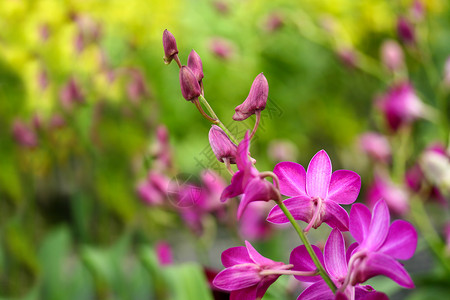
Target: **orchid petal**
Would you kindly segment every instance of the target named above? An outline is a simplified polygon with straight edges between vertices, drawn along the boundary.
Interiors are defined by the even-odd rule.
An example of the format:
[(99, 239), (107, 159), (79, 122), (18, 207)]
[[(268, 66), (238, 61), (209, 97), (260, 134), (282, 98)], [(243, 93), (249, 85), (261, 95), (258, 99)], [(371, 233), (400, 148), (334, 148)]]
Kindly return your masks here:
[(325, 201), (324, 206), (325, 204), (325, 213), (323, 218), (322, 221), (323, 222), (327, 223), (330, 227), (335, 228), (337, 228), (342, 231), (348, 231), (349, 223), (349, 217), (347, 211), (338, 204), (332, 201)]
[(357, 204), (353, 204), (350, 213), (350, 220), (349, 225), (350, 231), (354, 239), (360, 244), (362, 243), (368, 234), (369, 228), (370, 227), (371, 213), (369, 209), (364, 205), (360, 203), (355, 203)]
[(325, 281), (320, 281), (313, 284), (307, 288), (301, 293), (297, 299), (298, 300), (315, 300), (319, 299), (324, 300), (334, 300), (335, 296), (331, 290), (328, 286)]
[(243, 193), (244, 191), (243, 181), (244, 177), (244, 172), (242, 171), (238, 171), (232, 176), (230, 185), (225, 188), (222, 193), (220, 199), (221, 203), (229, 199), (237, 196)]
[(389, 230), (390, 217), (389, 212), (388, 206), (384, 200), (379, 200), (376, 204), (374, 208), (368, 234), (363, 244), (369, 249), (374, 251), (378, 250), (385, 240)]
[[(293, 249), (290, 255), (290, 264), (295, 265), (291, 270), (300, 271), (313, 271), (317, 269), (304, 244)], [(320, 281), (321, 279), (320, 275), (315, 276), (293, 276), (298, 280), (304, 282), (311, 282)], [(324, 264), (323, 254), (317, 246), (311, 245), (314, 251), (322, 265)]]
[(230, 296), (230, 300), (255, 300), (256, 298), (256, 289), (255, 285), (250, 287), (234, 291), (231, 291)]
[(355, 243), (353, 243), (349, 246), (347, 250), (346, 255), (347, 262), (349, 261), (351, 256), (352, 256), (353, 252), (359, 245), (356, 241)]
[[(311, 219), (313, 214), (313, 205), (311, 199), (307, 196), (299, 196), (297, 197), (290, 198), (283, 201), (284, 204), (293, 216), (295, 220), (300, 220), (308, 223)], [(266, 221), (277, 224), (280, 224), (290, 222), (286, 216), (277, 204), (269, 213)]]
[(384, 243), (378, 251), (384, 253), (393, 257), (393, 258), (405, 260), (409, 259), (413, 256), (416, 249), (418, 236), (416, 231), (414, 227), (409, 223), (403, 220), (396, 220), (390, 225), (389, 232)]
[(260, 299), (263, 298), (264, 295), (269, 287), (277, 280), (279, 276), (273, 276), (272, 274), (272, 276), (264, 278), (258, 285), (256, 291), (256, 299)]
[(357, 198), (360, 191), (361, 185), (361, 180), (360, 176), (356, 173), (352, 171), (346, 170), (338, 170), (333, 173), (331, 177), (328, 195), (327, 199), (332, 200), (339, 204), (350, 204), (354, 202)]
[(385, 254), (376, 252), (370, 254), (367, 259), (365, 263), (364, 270), (362, 270), (363, 274), (364, 281), (375, 276), (379, 275), (383, 275), (391, 279), (398, 284), (403, 287), (410, 288), (414, 288), (414, 284), (411, 278), (407, 272), (402, 265), (393, 258)]
[(236, 163), (239, 170), (243, 170), (249, 167), (249, 163), (251, 166), (251, 163), (248, 158), (250, 142), (249, 137), (249, 131), (247, 131), (244, 138), (239, 144), (237, 148), (236, 157)]
[(276, 165), (273, 172), (278, 176), (280, 185), (280, 190), (281, 194), (287, 196), (292, 197), (302, 195), (306, 195), (306, 172), (303, 166), (299, 164), (292, 162), (281, 162)]
[(247, 241), (245, 241), (245, 242), (249, 257), (257, 264), (263, 266), (271, 265), (274, 264), (274, 261), (264, 257), (256, 251), (256, 249)]
[(244, 194), (239, 205), (237, 213), (237, 219), (239, 220), (243, 212), (249, 203), (253, 201), (267, 201), (276, 199), (278, 197), (277, 193), (273, 184), (266, 180), (258, 177), (251, 180), (247, 185), (245, 189)]
[(225, 268), (231, 267), (235, 265), (246, 263), (253, 263), (253, 261), (250, 257), (246, 248), (247, 247), (239, 246), (241, 247), (236, 247), (230, 248), (222, 252), (221, 259), (223, 264)]
[(224, 290), (229, 291), (237, 290), (249, 287), (257, 284), (261, 281), (261, 276), (259, 275), (260, 267), (255, 264), (249, 264), (241, 264), (230, 267), (223, 270), (214, 278), (213, 282), (214, 286)]
[(364, 300), (389, 300), (389, 298), (383, 293), (375, 291), (371, 286), (367, 285), (365, 286), (356, 286), (355, 289), (355, 299)]
[(326, 199), (331, 178), (332, 171), (332, 167), (330, 159), (326, 152), (322, 150), (317, 152), (310, 162), (308, 168), (306, 176), (306, 190), (308, 195), (312, 197), (319, 197), (323, 199)]
[(347, 273), (347, 263), (345, 249), (345, 243), (343, 237), (341, 233), (338, 229), (333, 229), (330, 234), (325, 245), (324, 252), (325, 267), (329, 274), (336, 279), (346, 278)]

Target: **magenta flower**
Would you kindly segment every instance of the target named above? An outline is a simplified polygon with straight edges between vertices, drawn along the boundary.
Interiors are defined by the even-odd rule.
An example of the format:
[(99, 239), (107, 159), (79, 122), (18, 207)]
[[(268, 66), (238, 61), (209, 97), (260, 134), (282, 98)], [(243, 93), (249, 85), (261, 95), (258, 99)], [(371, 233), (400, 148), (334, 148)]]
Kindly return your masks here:
[(369, 188), (367, 194), (367, 198), (369, 206), (373, 207), (380, 199), (384, 199), (390, 210), (392, 212), (398, 215), (403, 215), (409, 212), (409, 197), (407, 191), (401, 186), (397, 185), (391, 181), (387, 174), (376, 173), (374, 179), (373, 184)]
[[(296, 220), (300, 220), (310, 223), (304, 231), (308, 231), (311, 227), (316, 228), (324, 222), (334, 228), (338, 228), (344, 231), (348, 231), (349, 218), (347, 212), (338, 204), (350, 204), (355, 201), (359, 193), (361, 185), (361, 180), (359, 175), (352, 171), (346, 170), (338, 170), (332, 173), (332, 167), (330, 159), (325, 150), (320, 150), (310, 161), (307, 173), (302, 165), (292, 162), (281, 162), (275, 166), (274, 173), (279, 177), (281, 194), (290, 197), (283, 202), (292, 214)], [(285, 223), (289, 221), (280, 208), (276, 205), (269, 214), (267, 221), (274, 223)]]
[(397, 131), (402, 126), (410, 124), (417, 119), (425, 116), (426, 112), (425, 106), (416, 94), (412, 86), (408, 81), (392, 86), (388, 92), (377, 104), (380, 109), (384, 114), (384, 116), (389, 126), (393, 131)]
[(241, 121), (246, 119), (257, 112), (265, 109), (266, 104), (268, 96), (269, 88), (267, 80), (263, 74), (264, 73), (260, 73), (254, 80), (251, 87), (249, 94), (242, 104), (238, 105), (235, 109), (235, 113), (233, 116), (233, 120), (237, 121)]
[(32, 127), (27, 124), (24, 121), (17, 119), (13, 121), (12, 128), (12, 134), (16, 142), (20, 145), (27, 148), (35, 148), (38, 144), (38, 138), (35, 132), (32, 128)]
[[(354, 248), (349, 248), (346, 254), (344, 238), (338, 229), (333, 229), (325, 245), (323, 254), (317, 246), (312, 246), (321, 263), (323, 264), (327, 272), (341, 295), (334, 295), (326, 283), (320, 276), (295, 276), (296, 279), (303, 282), (314, 282), (298, 296), (298, 300), (307, 300), (319, 299), (323, 300), (344, 299), (362, 299), (376, 292), (369, 286), (361, 286), (358, 284), (351, 286), (346, 284), (346, 279), (348, 276), (348, 272), (347, 268), (349, 255)], [(292, 271), (313, 271), (317, 269), (303, 244), (292, 251), (290, 257), (290, 262), (293, 266)]]
[(244, 138), (238, 146), (237, 151), (236, 162), (238, 170), (232, 177), (230, 185), (226, 187), (221, 196), (221, 201), (223, 202), (230, 198), (243, 194), (243, 196), (239, 205), (237, 213), (237, 217), (239, 220), (244, 210), (251, 201), (268, 201), (278, 199), (278, 192), (273, 184), (261, 177), (258, 171), (254, 166), (249, 156), (249, 132), (247, 131)]
[(368, 155), (375, 160), (386, 163), (390, 161), (391, 155), (391, 148), (389, 143), (386, 137), (378, 133), (374, 132), (366, 132), (360, 136), (359, 141), (359, 145), (362, 151)]
[(216, 125), (212, 125), (212, 126), (209, 132), (209, 141), (214, 154), (219, 161), (222, 162), (228, 161), (229, 163), (234, 164), (236, 163), (237, 146), (232, 142), (228, 136), (220, 127)]
[(218, 37), (211, 39), (209, 47), (212, 53), (218, 57), (223, 59), (226, 60), (231, 58), (234, 52), (234, 44), (229, 40), (221, 37)]
[(260, 240), (267, 239), (271, 235), (272, 231), (273, 224), (266, 221), (266, 218), (268, 213), (272, 207), (270, 203), (264, 202), (256, 202), (249, 205), (244, 212), (241, 218), (239, 225), (239, 232), (241, 236), (245, 239), (254, 240)]
[(381, 200), (375, 204), (372, 214), (368, 208), (362, 204), (358, 203), (353, 205), (350, 214), (350, 232), (358, 244), (350, 257), (348, 269), (352, 274), (349, 284), (354, 285), (364, 282), (373, 277), (379, 275), (383, 275), (390, 278), (402, 287), (413, 288), (414, 284), (412, 280), (407, 272), (397, 259), (406, 260), (411, 258), (415, 251), (417, 244), (417, 232), (411, 224), (403, 220), (396, 220), (390, 225), (390, 218), (388, 206), (385, 201)]
[(214, 286), (220, 289), (231, 292), (230, 300), (250, 300), (261, 299), (271, 284), (275, 282), (280, 275), (275, 271), (291, 269), (292, 265), (287, 265), (281, 262), (276, 262), (264, 257), (256, 251), (250, 243), (245, 241), (246, 247), (235, 247), (225, 250), (222, 254), (222, 263), (226, 269), (222, 270), (215, 278), (213, 282)]
[(167, 192), (169, 187), (170, 181), (165, 175), (152, 171), (150, 171), (146, 181), (140, 183), (137, 188), (137, 193), (140, 199), (145, 203), (149, 205), (162, 205), (167, 197)]
[(71, 109), (74, 104), (74, 103), (78, 102), (79, 103), (83, 103), (85, 99), (83, 94), (79, 85), (75, 80), (76, 79), (72, 78), (61, 88), (59, 95), (62, 106), (67, 109)]

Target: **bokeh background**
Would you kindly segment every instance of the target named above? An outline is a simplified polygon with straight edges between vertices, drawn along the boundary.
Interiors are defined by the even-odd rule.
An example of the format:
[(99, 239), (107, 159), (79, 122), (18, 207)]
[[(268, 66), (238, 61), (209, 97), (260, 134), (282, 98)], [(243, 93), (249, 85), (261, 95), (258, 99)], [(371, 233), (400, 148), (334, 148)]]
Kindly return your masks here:
[[(219, 222), (213, 215), (202, 216), (200, 231), (174, 209), (151, 205), (139, 193), (139, 184), (145, 181), (149, 171), (160, 168), (157, 161), (162, 149), (169, 156), (165, 171), (167, 178), (200, 183), (202, 169), (211, 168), (228, 183), (230, 176), (211, 154), (208, 140), (209, 122), (201, 117), (193, 105), (181, 97), (176, 64), (165, 65), (163, 61), (162, 34), (166, 28), (176, 36), (181, 61), (185, 63), (192, 48), (203, 60), (205, 96), (223, 122), (240, 136), (253, 125), (253, 117), (239, 124), (232, 123), (233, 108), (244, 100), (256, 75), (263, 71), (269, 83), (269, 100), (252, 149), (260, 170), (271, 170), (280, 159), (289, 158), (305, 165), (319, 149), (326, 149), (332, 160), (334, 169), (346, 168), (357, 171), (362, 177), (363, 187), (359, 200), (363, 202), (366, 189), (373, 176), (368, 160), (357, 147), (357, 137), (365, 131), (387, 129), (373, 101), (388, 88), (395, 76), (380, 63), (380, 46), (387, 39), (401, 41), (397, 31), (398, 18), (411, 19), (417, 35), (415, 45), (403, 44), (409, 77), (423, 102), (439, 110), (436, 120), (420, 121), (414, 125), (409, 151), (412, 157), (417, 156), (429, 142), (439, 140), (445, 142), (449, 135), (445, 122), (449, 115), (436, 96), (444, 76), (444, 64), (450, 52), (450, 12), (448, 2), (443, 0), (422, 1), (423, 17), (414, 21), (414, 1), (344, 0), (257, 0), (127, 0), (2, 0), (0, 6), (0, 299), (213, 299), (202, 267), (221, 270), (220, 254), (224, 249), (242, 244), (243, 239), (253, 240), (262, 254), (286, 262), (291, 248), (297, 246), (288, 229), (273, 230), (269, 238), (250, 237), (229, 228), (234, 222)], [(433, 272), (433, 259), (424, 246), (419, 243), (418, 260), (407, 267), (418, 281), (416, 290), (406, 292), (385, 279), (375, 283), (396, 299), (426, 299), (427, 291), (448, 293), (419, 276), (425, 272)], [(264, 299), (295, 299), (298, 294), (285, 293), (286, 286), (295, 291), (298, 287), (287, 279), (280, 279)], [(162, 240), (170, 245), (173, 258), (169, 266), (161, 266), (159, 251)], [(328, 231), (324, 228), (312, 240), (324, 240)], [(166, 128), (168, 135), (167, 148), (162, 147)]]

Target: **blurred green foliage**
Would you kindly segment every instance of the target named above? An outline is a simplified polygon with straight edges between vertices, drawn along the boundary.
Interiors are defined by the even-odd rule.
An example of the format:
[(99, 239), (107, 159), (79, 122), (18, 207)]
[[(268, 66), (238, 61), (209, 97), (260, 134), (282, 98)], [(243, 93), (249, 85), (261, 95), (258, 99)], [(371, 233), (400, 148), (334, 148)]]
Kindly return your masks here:
[[(379, 44), (387, 38), (396, 38), (395, 25), (397, 16), (406, 12), (412, 1), (344, 0), (217, 1), (103, 0), (3, 0), (0, 6), (0, 296), (4, 299), (143, 299), (212, 299), (200, 265), (196, 263), (184, 263), (164, 268), (158, 265), (153, 248), (154, 242), (166, 238), (178, 245), (179, 218), (162, 210), (146, 208), (136, 196), (135, 187), (152, 165), (151, 151), (157, 124), (165, 124), (169, 130), (175, 157), (176, 172), (198, 174), (202, 169), (197, 160), (208, 143), (207, 134), (210, 124), (200, 116), (193, 106), (182, 98), (178, 85), (178, 73), (175, 65), (164, 66), (161, 38), (164, 29), (168, 29), (176, 36), (182, 62), (186, 60), (193, 47), (203, 60), (205, 95), (225, 124), (230, 123), (234, 107), (244, 101), (255, 75), (263, 71), (270, 85), (269, 102), (252, 151), (262, 169), (272, 169), (274, 163), (265, 152), (271, 140), (282, 139), (292, 141), (299, 150), (298, 161), (304, 163), (319, 149), (326, 148), (335, 163), (334, 169), (344, 167), (364, 172), (354, 142), (356, 136), (369, 128), (380, 125), (372, 105), (373, 96), (385, 90), (387, 73), (379, 64)], [(449, 51), (448, 44), (450, 14), (448, 3), (443, 0), (426, 1), (427, 24), (424, 29), (433, 63), (441, 68)], [(412, 51), (407, 58), (411, 77), (425, 102), (436, 107), (432, 86), (425, 80), (427, 71)], [(67, 109), (61, 99), (61, 90), (72, 77), (79, 85), (85, 101)], [(37, 136), (37, 144), (34, 148), (21, 145), (13, 133), (13, 123), (21, 119)], [(347, 67), (338, 59), (337, 51), (344, 48), (356, 49), (362, 54), (366, 69)], [(421, 123), (415, 129), (419, 137), (414, 150), (417, 154), (428, 142), (443, 136), (432, 125)], [(146, 89), (133, 101), (129, 91), (135, 70), (142, 75)], [(225, 39), (230, 47), (230, 57), (220, 57), (211, 50), (215, 38)], [(273, 12), (280, 15), (282, 26), (273, 30), (267, 26)], [(253, 126), (251, 118), (238, 126), (240, 130)], [(275, 240), (266, 244), (269, 252), (277, 252)], [(215, 251), (213, 266), (219, 267), (219, 255)], [(278, 299), (270, 289), (266, 299)], [(328, 32), (322, 28), (327, 21), (332, 30)], [(227, 4), (225, 10), (218, 7), (218, 2)]]

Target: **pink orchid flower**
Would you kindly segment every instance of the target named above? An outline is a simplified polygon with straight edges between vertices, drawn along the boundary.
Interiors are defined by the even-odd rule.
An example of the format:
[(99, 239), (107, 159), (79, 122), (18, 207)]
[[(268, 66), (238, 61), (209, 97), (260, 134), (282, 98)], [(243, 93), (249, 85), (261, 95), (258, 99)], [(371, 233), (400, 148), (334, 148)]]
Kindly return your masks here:
[(213, 282), (214, 286), (220, 289), (231, 292), (230, 296), (230, 300), (250, 300), (261, 299), (271, 284), (275, 282), (280, 275), (277, 271), (290, 269), (293, 265), (287, 265), (281, 262), (276, 262), (264, 257), (256, 251), (250, 243), (245, 241), (246, 247), (235, 247), (225, 250), (222, 254), (222, 263), (226, 269), (220, 272), (215, 278)]
[[(326, 283), (320, 276), (295, 276), (296, 279), (302, 282), (314, 282), (299, 295), (298, 300), (308, 300), (319, 299), (323, 300), (344, 299), (364, 299), (373, 293), (382, 294), (374, 291), (372, 287), (368, 286), (360, 286), (358, 283), (356, 286), (344, 285), (348, 276), (348, 271), (347, 267), (349, 255), (354, 248), (350, 247), (346, 253), (344, 238), (338, 229), (333, 229), (325, 245), (323, 255), (318, 247), (313, 245), (314, 250), (339, 292), (335, 296)], [(313, 271), (317, 269), (303, 244), (293, 250), (290, 257), (290, 263), (294, 266), (292, 271)]]
[[(274, 173), (279, 177), (281, 194), (290, 197), (283, 202), (296, 220), (301, 220), (310, 224), (304, 230), (308, 232), (311, 227), (316, 228), (324, 222), (334, 228), (338, 228), (343, 231), (347, 231), (349, 222), (348, 213), (338, 204), (350, 204), (355, 201), (359, 193), (361, 185), (361, 180), (359, 175), (353, 171), (345, 170), (338, 170), (332, 173), (332, 167), (330, 159), (325, 150), (320, 150), (310, 161), (307, 172), (302, 165), (292, 162), (281, 162), (275, 166)], [(269, 214), (267, 221), (274, 223), (285, 223), (289, 221), (280, 208), (276, 205)]]
[(396, 259), (406, 260), (411, 258), (415, 251), (417, 244), (417, 232), (411, 224), (403, 220), (396, 220), (390, 226), (390, 218), (388, 206), (384, 200), (380, 200), (375, 205), (372, 213), (365, 205), (358, 203), (353, 205), (350, 214), (350, 232), (355, 239), (358, 245), (353, 252), (348, 264), (348, 268), (352, 275), (348, 284), (354, 285), (361, 283), (377, 275), (383, 275), (390, 278), (402, 287), (410, 288), (414, 288), (414, 283), (405, 269)]

